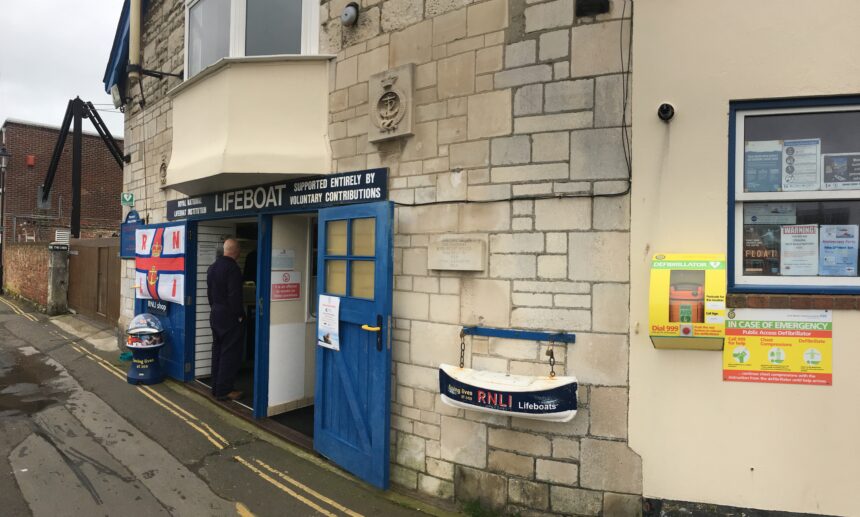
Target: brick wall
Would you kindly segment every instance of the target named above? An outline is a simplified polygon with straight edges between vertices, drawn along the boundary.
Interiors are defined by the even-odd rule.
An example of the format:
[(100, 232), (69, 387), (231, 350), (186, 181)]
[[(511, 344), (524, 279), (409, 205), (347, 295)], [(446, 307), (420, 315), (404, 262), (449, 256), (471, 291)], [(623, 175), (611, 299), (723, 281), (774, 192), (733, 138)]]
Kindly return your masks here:
[(42, 243), (6, 243), (4, 247), (4, 272), (3, 276), (4, 288), (7, 293), (22, 297), (43, 307), (47, 305), (48, 285), (47, 286), (49, 254), (46, 244)]
[[(49, 200), (49, 208), (42, 209), (37, 206), (37, 194), (45, 179), (47, 171), (59, 133), (58, 129), (35, 124), (8, 121), (4, 124), (5, 134), (5, 145), (12, 156), (9, 160), (6, 179), (7, 192), (4, 209), (4, 233), (6, 242), (24, 242), (30, 239), (39, 242), (49, 242), (55, 239), (55, 229), (70, 229), (72, 194), (71, 184), (72, 136), (68, 136), (54, 180)], [(81, 219), (82, 235), (100, 236), (118, 232), (121, 214), (119, 199), (122, 187), (122, 174), (114, 159), (98, 136), (84, 134), (82, 141), (82, 176)], [(29, 167), (26, 162), (28, 156), (35, 158), (35, 165)], [(62, 120), (63, 111), (57, 111), (58, 121)]]

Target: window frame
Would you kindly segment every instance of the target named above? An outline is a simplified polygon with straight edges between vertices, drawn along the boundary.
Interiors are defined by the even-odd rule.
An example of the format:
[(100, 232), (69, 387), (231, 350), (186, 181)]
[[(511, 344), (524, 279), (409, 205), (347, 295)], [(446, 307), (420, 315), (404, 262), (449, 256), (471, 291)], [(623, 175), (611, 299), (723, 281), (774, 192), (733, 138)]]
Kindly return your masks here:
[[(346, 221), (346, 254), (330, 254), (327, 249), (319, 249), (318, 253), (322, 255), (322, 268), (317, 270), (318, 276), (317, 285), (319, 285), (319, 275), (326, 275), (326, 267), (328, 260), (337, 260), (344, 261), (346, 265), (345, 272), (345, 290), (344, 294), (331, 293), (328, 289), (328, 282), (326, 278), (324, 291), (320, 291), (320, 295), (326, 295), (372, 302), (376, 301), (379, 295), (376, 291), (376, 265), (379, 259), (375, 252), (373, 255), (355, 255), (353, 247), (353, 221), (369, 218), (376, 219), (376, 216), (364, 216), (358, 217), (344, 216), (326, 220), (324, 224), (320, 225), (320, 230), (325, 236), (324, 241), (327, 246), (328, 242), (327, 224), (338, 221)], [(373, 296), (369, 298), (354, 295), (352, 281), (352, 266), (353, 262), (369, 262), (374, 264), (374, 283)], [(374, 230), (374, 244), (379, 236), (375, 225)]]
[(729, 293), (796, 294), (860, 294), (860, 274), (856, 277), (743, 276), (743, 203), (748, 202), (860, 201), (860, 189), (774, 192), (744, 192), (744, 158), (743, 154), (744, 120), (746, 116), (853, 111), (860, 111), (860, 96), (837, 96), (739, 101), (729, 101), (728, 160), (728, 178), (727, 287)]
[[(319, 3), (312, 0), (302, 0), (301, 47), (301, 54), (275, 54), (283, 56), (306, 56), (319, 54)], [(246, 0), (230, 0), (230, 19), (229, 52), (226, 58), (263, 57), (265, 56), (245, 56), (246, 26)], [(211, 67), (224, 59), (224, 57), (204, 67), (192, 76), (188, 74), (189, 18), (191, 8), (202, 0), (186, 0), (185, 4), (184, 49), (183, 48), (184, 58), (185, 81), (204, 72), (207, 68)]]

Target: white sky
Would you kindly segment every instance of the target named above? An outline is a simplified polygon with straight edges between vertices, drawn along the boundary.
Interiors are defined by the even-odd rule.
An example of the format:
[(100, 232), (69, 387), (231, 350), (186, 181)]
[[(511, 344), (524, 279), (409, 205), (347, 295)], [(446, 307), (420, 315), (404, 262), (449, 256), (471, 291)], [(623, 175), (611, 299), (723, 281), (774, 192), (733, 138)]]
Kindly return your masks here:
[[(110, 95), (105, 94), (102, 81), (123, 1), (119, 0), (0, 0), (0, 126), (7, 117), (57, 126), (61, 124), (68, 101), (76, 96), (94, 103), (111, 132), (118, 138), (123, 137), (123, 114), (103, 111), (115, 111)], [(82, 127), (86, 131), (94, 131), (90, 122), (85, 120)]]

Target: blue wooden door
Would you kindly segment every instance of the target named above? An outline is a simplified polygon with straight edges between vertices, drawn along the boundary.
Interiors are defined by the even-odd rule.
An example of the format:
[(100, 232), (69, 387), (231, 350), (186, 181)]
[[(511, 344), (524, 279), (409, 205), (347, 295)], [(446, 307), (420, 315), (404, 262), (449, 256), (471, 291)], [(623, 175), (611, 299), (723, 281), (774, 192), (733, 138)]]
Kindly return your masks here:
[(316, 361), (314, 444), (316, 450), (350, 472), (371, 484), (384, 489), (388, 487), (391, 352), (390, 347), (390, 322), (392, 287), (392, 206), (388, 201), (322, 209), (319, 214), (318, 249), (318, 293), (340, 298), (339, 323), (340, 350), (317, 346)]

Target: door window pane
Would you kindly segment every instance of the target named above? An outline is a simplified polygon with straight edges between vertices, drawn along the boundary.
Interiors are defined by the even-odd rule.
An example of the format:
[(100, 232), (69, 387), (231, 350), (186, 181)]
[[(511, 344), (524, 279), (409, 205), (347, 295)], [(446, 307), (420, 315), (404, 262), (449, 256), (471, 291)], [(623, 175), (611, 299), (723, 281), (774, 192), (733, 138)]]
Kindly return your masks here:
[(199, 0), (189, 10), (188, 47), (188, 76), (189, 78), (220, 59), (229, 55), (230, 23), (230, 0)]
[(351, 296), (361, 298), (374, 299), (375, 264), (375, 261), (360, 261), (356, 260), (351, 262)]
[(346, 295), (346, 260), (326, 260), (326, 293), (337, 295)]
[(302, 0), (246, 0), (246, 35), (245, 52), (246, 56), (289, 54), (301, 54)]
[(352, 221), (352, 255), (363, 256), (374, 256), (375, 252), (375, 218), (364, 218), (360, 219), (356, 219)]
[(330, 221), (326, 223), (326, 255), (347, 255), (347, 220), (337, 220), (335, 221)]

